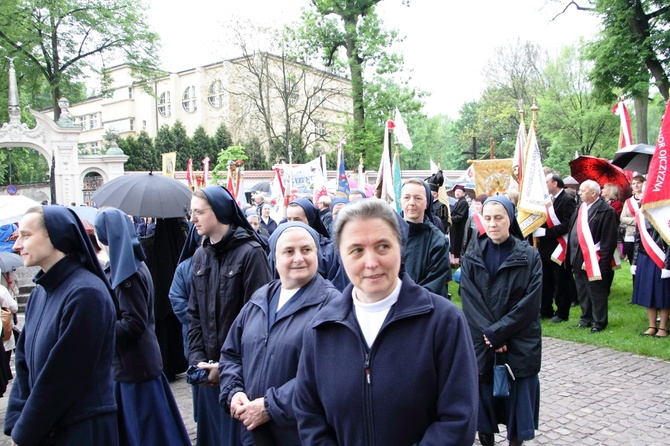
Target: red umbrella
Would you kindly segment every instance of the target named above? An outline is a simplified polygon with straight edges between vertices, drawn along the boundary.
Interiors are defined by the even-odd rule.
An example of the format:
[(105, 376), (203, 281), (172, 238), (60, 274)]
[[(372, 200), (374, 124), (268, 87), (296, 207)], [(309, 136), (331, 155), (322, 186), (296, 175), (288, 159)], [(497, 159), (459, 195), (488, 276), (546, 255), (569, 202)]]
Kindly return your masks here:
[(611, 183), (618, 186), (621, 192), (621, 200), (625, 200), (632, 195), (632, 190), (629, 182), (625, 174), (621, 168), (611, 164), (608, 160), (591, 156), (583, 155), (569, 162), (571, 175), (577, 182), (581, 183), (586, 180), (594, 180), (602, 187), (607, 183)]

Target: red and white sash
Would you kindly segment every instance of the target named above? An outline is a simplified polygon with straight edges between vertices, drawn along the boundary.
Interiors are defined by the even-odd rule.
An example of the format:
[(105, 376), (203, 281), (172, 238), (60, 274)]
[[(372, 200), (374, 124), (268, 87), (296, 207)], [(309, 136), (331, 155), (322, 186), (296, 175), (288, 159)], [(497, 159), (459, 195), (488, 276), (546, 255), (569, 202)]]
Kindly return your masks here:
[[(556, 238), (558, 244), (551, 256), (551, 260), (555, 262), (560, 265), (562, 265), (565, 259), (567, 250), (568, 237), (567, 233), (561, 236)], [(547, 225), (550, 229), (560, 224), (560, 221), (556, 214), (554, 209), (553, 204), (547, 204), (547, 214), (549, 218), (547, 220)]]
[(625, 202), (631, 215), (635, 217), (640, 208), (637, 200), (634, 199), (634, 197), (628, 198)]
[(476, 212), (473, 215), (472, 219), (474, 222), (478, 230), (480, 236), (481, 235), (485, 234), (485, 228), (483, 222), (481, 218), (481, 215)]
[(649, 233), (646, 226), (646, 219), (641, 211), (636, 216), (636, 220), (641, 241), (645, 249), (647, 255), (648, 255), (660, 270), (664, 269), (665, 259), (666, 258), (665, 253), (654, 240)]
[(583, 269), (587, 270), (586, 271), (589, 281), (602, 280), (602, 277), (598, 261), (599, 260), (597, 250), (588, 223), (588, 211), (586, 203), (582, 203), (578, 210), (577, 223), (577, 232), (579, 244), (584, 258), (584, 264)]

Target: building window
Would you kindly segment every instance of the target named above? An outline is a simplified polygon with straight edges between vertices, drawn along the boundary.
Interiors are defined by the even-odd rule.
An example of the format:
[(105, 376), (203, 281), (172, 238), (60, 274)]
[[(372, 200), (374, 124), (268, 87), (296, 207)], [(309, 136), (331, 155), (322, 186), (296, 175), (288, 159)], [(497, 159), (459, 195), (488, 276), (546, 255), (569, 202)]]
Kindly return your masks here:
[(165, 92), (160, 95), (159, 99), (158, 110), (161, 116), (166, 117), (171, 116), (171, 101), (170, 92)]
[(98, 128), (98, 118), (97, 114), (90, 114), (89, 117), (90, 124), (89, 128), (92, 129)]
[(220, 80), (216, 80), (210, 85), (208, 93), (208, 101), (211, 106), (216, 109), (221, 108), (223, 104), (224, 94), (224, 90), (222, 82)]
[(315, 130), (316, 134), (320, 137), (324, 137), (326, 133), (326, 130), (325, 123), (320, 121), (316, 121), (315, 124)]
[(90, 153), (95, 155), (98, 154), (99, 154), (99, 149), (97, 140), (93, 142), (91, 142), (90, 147)]
[(196, 95), (196, 91), (194, 86), (188, 86), (184, 91), (182, 98), (182, 105), (185, 111), (191, 113), (195, 112), (197, 109)]
[(146, 130), (147, 128), (147, 121), (145, 120), (142, 121), (142, 126), (143, 130)]
[(134, 131), (134, 120), (135, 119), (131, 118), (129, 120), (129, 129), (131, 132)]
[(129, 99), (133, 99), (133, 89), (132, 87), (128, 87), (128, 97)]
[(294, 105), (298, 102), (299, 96), (297, 93), (291, 93), (289, 97), (289, 103), (290, 105)]

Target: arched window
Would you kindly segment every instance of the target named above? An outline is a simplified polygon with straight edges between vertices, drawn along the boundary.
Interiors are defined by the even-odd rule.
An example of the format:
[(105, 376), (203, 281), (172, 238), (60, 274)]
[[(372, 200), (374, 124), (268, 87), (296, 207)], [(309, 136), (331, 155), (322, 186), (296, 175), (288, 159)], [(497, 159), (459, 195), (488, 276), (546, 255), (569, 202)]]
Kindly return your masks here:
[(221, 108), (223, 104), (224, 98), (224, 91), (223, 84), (220, 80), (216, 80), (210, 85), (208, 93), (208, 101), (211, 106), (216, 109)]
[(196, 90), (194, 86), (188, 86), (184, 91), (182, 98), (182, 105), (185, 111), (191, 113), (195, 112), (197, 109), (196, 94)]
[(171, 99), (170, 92), (164, 92), (159, 96), (158, 110), (161, 116), (165, 117), (169, 117), (171, 114)]

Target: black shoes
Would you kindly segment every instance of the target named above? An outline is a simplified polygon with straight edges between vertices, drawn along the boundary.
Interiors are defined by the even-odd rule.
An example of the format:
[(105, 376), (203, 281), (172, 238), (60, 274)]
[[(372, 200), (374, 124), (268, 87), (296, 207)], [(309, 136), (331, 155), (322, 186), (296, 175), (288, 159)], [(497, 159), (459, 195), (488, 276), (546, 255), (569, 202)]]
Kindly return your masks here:
[(483, 446), (494, 446), (495, 442), (495, 438), (494, 434), (486, 434), (479, 432), (478, 431), (478, 436), (480, 444)]
[(568, 321), (568, 319), (560, 317), (561, 316), (556, 315), (550, 319), (549, 322), (554, 323), (559, 323)]
[(601, 332), (605, 329), (603, 328), (595, 327), (595, 326), (591, 328), (590, 333), (590, 334), (599, 333), (597, 332)]
[(572, 328), (576, 328), (574, 329), (585, 328), (589, 328), (590, 326), (591, 325), (581, 322), (574, 326), (569, 327)]

